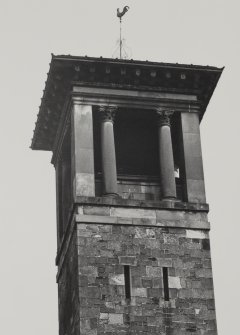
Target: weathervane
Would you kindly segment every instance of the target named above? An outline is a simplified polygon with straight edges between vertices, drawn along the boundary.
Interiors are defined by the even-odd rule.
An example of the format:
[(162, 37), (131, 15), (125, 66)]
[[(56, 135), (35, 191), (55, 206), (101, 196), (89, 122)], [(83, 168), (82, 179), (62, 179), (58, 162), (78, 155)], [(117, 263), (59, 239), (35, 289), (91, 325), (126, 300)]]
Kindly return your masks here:
[(129, 6), (125, 6), (122, 11), (121, 13), (118, 7), (117, 12), (117, 17), (119, 17), (120, 23), (120, 59), (122, 59), (122, 48), (123, 44), (122, 35), (122, 18), (129, 9), (130, 8)]

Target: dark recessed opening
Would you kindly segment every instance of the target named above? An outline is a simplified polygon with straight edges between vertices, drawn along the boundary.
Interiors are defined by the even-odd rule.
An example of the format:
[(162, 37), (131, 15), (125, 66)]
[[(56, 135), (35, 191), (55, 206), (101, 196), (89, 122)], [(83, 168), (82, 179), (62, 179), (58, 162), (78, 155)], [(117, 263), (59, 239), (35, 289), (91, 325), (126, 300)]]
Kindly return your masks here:
[(164, 297), (165, 301), (169, 301), (169, 289), (168, 274), (168, 269), (167, 267), (163, 267), (163, 281), (164, 293)]
[[(159, 176), (159, 164), (158, 141), (156, 118), (154, 112), (150, 110), (146, 111), (142, 110), (126, 109), (122, 109), (117, 112), (114, 124), (114, 131), (117, 171), (117, 175), (142, 176)], [(96, 176), (102, 172), (101, 159), (101, 151), (100, 118), (96, 108), (94, 108), (93, 118), (94, 136), (94, 156), (95, 172)]]
[[(150, 181), (160, 183), (159, 145), (157, 118), (154, 110), (143, 110), (127, 108), (122, 108), (117, 111), (114, 123), (114, 132), (117, 172), (117, 180), (127, 180)], [(174, 163), (177, 193), (177, 198), (182, 200), (186, 198), (183, 193), (185, 182), (183, 159), (183, 153), (180, 117), (179, 113), (175, 113), (171, 120), (171, 133), (173, 149)], [(93, 109), (93, 126), (94, 148), (94, 163), (96, 180), (100, 181), (102, 177), (101, 137), (101, 125), (100, 114), (96, 105)], [(99, 182), (96, 194), (101, 194), (102, 190)]]
[(125, 295), (126, 299), (131, 299), (131, 289), (130, 272), (130, 267), (127, 265), (125, 265), (124, 268), (124, 272), (125, 288)]
[(117, 166), (117, 171), (118, 175), (130, 175), (159, 176), (159, 165), (158, 144), (157, 127), (155, 118), (155, 114), (151, 111), (127, 110), (123, 110), (117, 114), (114, 132), (115, 136), (115, 142)]
[(172, 118), (171, 121), (171, 133), (173, 149), (175, 177), (176, 184), (177, 190), (177, 198), (181, 199), (182, 200), (187, 200), (187, 199), (183, 191), (185, 182), (184, 165), (184, 159), (182, 139), (181, 124), (180, 115), (179, 113), (175, 113)]

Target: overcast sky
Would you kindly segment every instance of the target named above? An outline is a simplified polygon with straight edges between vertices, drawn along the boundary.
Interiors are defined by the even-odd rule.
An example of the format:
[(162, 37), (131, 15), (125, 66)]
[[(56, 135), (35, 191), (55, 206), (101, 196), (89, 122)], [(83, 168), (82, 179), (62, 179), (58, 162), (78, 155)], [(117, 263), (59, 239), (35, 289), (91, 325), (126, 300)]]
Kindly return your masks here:
[(239, 280), (240, 276), (239, 261), (240, 231), (239, 208), (239, 171), (240, 163), (239, 152), (240, 136), (239, 85), (240, 39), (239, 0), (130, 0), (126, 1), (114, 0), (40, 0), (0, 0), (0, 34), (1, 52), (0, 93), (1, 97), (0, 148), (1, 157), (0, 172), (0, 333), (6, 335), (19, 334), (27, 335), (58, 334), (57, 307), (57, 286), (55, 282), (56, 268), (54, 264), (56, 252), (55, 177), (53, 167), (50, 163), (52, 153), (32, 151), (29, 148), (52, 53), (112, 57), (119, 31), (118, 19), (116, 17), (116, 9), (128, 4), (131, 8), (124, 18), (123, 32), (134, 59), (217, 66), (225, 69), (209, 105), (201, 125), (202, 146), (204, 163), (207, 199), (210, 205), (211, 243), (219, 335), (237, 334), (239, 327), (239, 303), (240, 299)]

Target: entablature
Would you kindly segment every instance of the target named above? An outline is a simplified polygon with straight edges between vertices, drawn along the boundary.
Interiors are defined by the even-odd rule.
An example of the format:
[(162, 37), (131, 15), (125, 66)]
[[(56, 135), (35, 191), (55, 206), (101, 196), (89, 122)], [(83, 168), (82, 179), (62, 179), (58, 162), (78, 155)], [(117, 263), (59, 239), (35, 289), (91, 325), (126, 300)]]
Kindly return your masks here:
[[(74, 87), (85, 87), (85, 92), (82, 92), (84, 102), (88, 93), (87, 88), (95, 87), (96, 92), (98, 87), (101, 90), (115, 90), (116, 94), (120, 91), (128, 91), (130, 95), (134, 95), (134, 91), (138, 93), (138, 101), (144, 102), (144, 97), (148, 94), (153, 97), (157, 95), (166, 101), (169, 94), (180, 96), (195, 96), (198, 102), (201, 119), (223, 69), (207, 66), (203, 66), (176, 64), (162, 63), (143, 61), (102, 58), (63, 56), (54, 56), (53, 54), (43, 96), (39, 111), (31, 147), (35, 150), (53, 150), (56, 134), (70, 96)], [(184, 99), (180, 98), (175, 102), (183, 102)]]

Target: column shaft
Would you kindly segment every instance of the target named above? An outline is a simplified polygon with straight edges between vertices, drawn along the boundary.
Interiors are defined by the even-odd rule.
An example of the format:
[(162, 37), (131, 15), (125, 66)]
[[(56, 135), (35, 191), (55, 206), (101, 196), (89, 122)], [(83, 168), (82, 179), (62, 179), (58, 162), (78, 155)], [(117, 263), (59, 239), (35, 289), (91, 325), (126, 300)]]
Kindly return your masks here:
[(163, 111), (165, 112), (158, 112), (159, 122), (158, 132), (159, 142), (159, 147), (160, 169), (161, 180), (162, 192), (162, 197), (165, 199), (170, 198), (176, 198), (176, 185), (174, 171), (174, 164), (172, 144), (171, 136), (170, 121), (170, 117), (172, 113)]
[(110, 107), (100, 106), (101, 120), (101, 142), (102, 164), (103, 186), (105, 195), (117, 195), (117, 181), (116, 160), (115, 150), (114, 133), (113, 125), (115, 113), (116, 108)]

